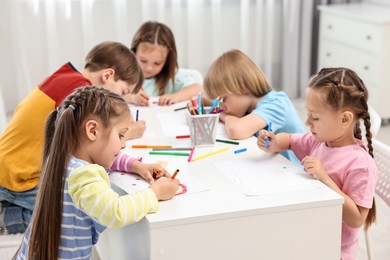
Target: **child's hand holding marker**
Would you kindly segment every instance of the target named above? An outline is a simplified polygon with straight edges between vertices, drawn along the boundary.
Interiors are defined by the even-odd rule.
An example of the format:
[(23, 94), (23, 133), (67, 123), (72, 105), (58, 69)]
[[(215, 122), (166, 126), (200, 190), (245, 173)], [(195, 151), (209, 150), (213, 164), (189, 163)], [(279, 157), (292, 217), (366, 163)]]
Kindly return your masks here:
[[(165, 177), (170, 178), (171, 176), (161, 165), (156, 163), (150, 164), (146, 164), (142, 163), (139, 161), (135, 160), (132, 164), (132, 172), (136, 173), (150, 183), (152, 183), (157, 179), (163, 177)], [(156, 174), (156, 178), (154, 178), (154, 174)]]
[[(150, 187), (155, 193), (159, 201), (160, 200), (166, 200), (172, 198), (178, 190), (180, 182), (176, 179), (175, 178), (179, 172), (179, 169), (176, 169), (176, 170), (171, 177), (168, 173), (168, 176), (163, 176), (157, 177), (162, 173), (158, 170), (153, 170), (153, 178), (155, 175), (157, 179)], [(164, 184), (164, 188), (167, 185), (163, 183), (167, 183), (170, 182), (169, 188), (167, 189), (161, 189), (161, 184)]]
[(158, 179), (150, 185), (150, 189), (152, 189), (156, 196), (158, 200), (167, 200), (172, 198), (176, 193), (179, 188), (180, 183), (178, 179), (174, 179), (170, 177), (168, 178), (164, 176)]
[(268, 125), (268, 126), (267, 130), (260, 130), (258, 139), (257, 140), (257, 146), (262, 150), (269, 152), (272, 150), (272, 143), (276, 142), (275, 134), (272, 131), (272, 123), (271, 121)]

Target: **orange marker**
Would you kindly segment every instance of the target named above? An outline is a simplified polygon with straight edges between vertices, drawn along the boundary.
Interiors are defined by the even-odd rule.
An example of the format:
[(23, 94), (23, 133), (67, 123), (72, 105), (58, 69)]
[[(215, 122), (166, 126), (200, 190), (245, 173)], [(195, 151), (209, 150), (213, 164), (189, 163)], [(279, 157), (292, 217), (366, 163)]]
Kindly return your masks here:
[(179, 169), (176, 169), (176, 170), (172, 176), (171, 178), (174, 179), (175, 179), (175, 178), (179, 172)]
[(152, 175), (154, 179), (156, 179), (158, 174), (162, 173), (161, 172), (160, 170), (153, 170), (153, 175)]

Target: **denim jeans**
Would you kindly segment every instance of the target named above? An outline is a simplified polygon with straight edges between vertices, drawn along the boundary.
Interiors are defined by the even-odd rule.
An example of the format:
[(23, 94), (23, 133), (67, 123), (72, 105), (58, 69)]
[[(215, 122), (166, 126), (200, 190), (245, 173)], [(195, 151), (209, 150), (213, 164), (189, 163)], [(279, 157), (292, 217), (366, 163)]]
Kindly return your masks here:
[(0, 186), (0, 201), (7, 201), (11, 204), (8, 206), (3, 208), (4, 212), (4, 220), (5, 226), (10, 234), (23, 233), (26, 229), (30, 222), (33, 211), (35, 204), (38, 188), (38, 186), (28, 191), (22, 192), (16, 192), (12, 191)]

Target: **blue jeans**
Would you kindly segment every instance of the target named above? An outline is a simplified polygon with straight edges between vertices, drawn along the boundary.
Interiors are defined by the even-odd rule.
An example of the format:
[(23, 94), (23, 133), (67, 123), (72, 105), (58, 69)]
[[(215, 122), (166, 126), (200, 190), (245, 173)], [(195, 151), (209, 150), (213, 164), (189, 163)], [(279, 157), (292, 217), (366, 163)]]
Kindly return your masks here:
[(16, 192), (12, 191), (0, 186), (0, 201), (6, 201), (10, 203), (10, 205), (6, 207), (3, 207), (4, 213), (4, 220), (5, 226), (10, 234), (23, 233), (26, 229), (30, 222), (33, 211), (35, 204), (38, 188), (38, 186), (28, 191), (22, 192)]

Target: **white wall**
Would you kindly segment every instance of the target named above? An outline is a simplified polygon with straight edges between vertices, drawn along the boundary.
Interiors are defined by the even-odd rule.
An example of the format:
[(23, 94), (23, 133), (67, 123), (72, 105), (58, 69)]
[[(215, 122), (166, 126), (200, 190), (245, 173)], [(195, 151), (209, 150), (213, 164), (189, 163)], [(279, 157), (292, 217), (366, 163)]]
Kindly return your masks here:
[[(178, 49), (180, 66), (193, 68), (205, 73), (210, 63), (223, 52), (232, 48), (238, 48), (246, 52), (260, 65), (264, 64), (263, 58), (280, 59), (280, 48), (275, 48), (273, 41), (280, 42), (278, 34), (268, 30), (264, 23), (272, 21), (276, 29), (280, 24), (282, 8), (272, 4), (273, 10), (267, 10), (260, 5), (256, 6), (254, 1), (237, 0), (223, 1), (223, 5), (216, 3), (222, 1), (190, 1), (116, 0), (0, 0), (0, 57), (2, 61), (0, 65), (0, 82), (3, 86), (6, 110), (11, 111), (30, 90), (65, 62), (70, 61), (80, 70), (84, 64), (83, 60), (89, 49), (99, 42), (107, 40), (119, 41), (129, 46), (132, 36), (141, 24), (147, 20), (156, 20), (166, 23), (174, 32)], [(272, 39), (268, 39), (273, 48), (268, 50), (262, 48), (267, 31), (272, 34)], [(279, 4), (281, 0), (271, 1)], [(266, 22), (264, 13), (268, 13)], [(269, 65), (270, 69), (275, 65)]]

